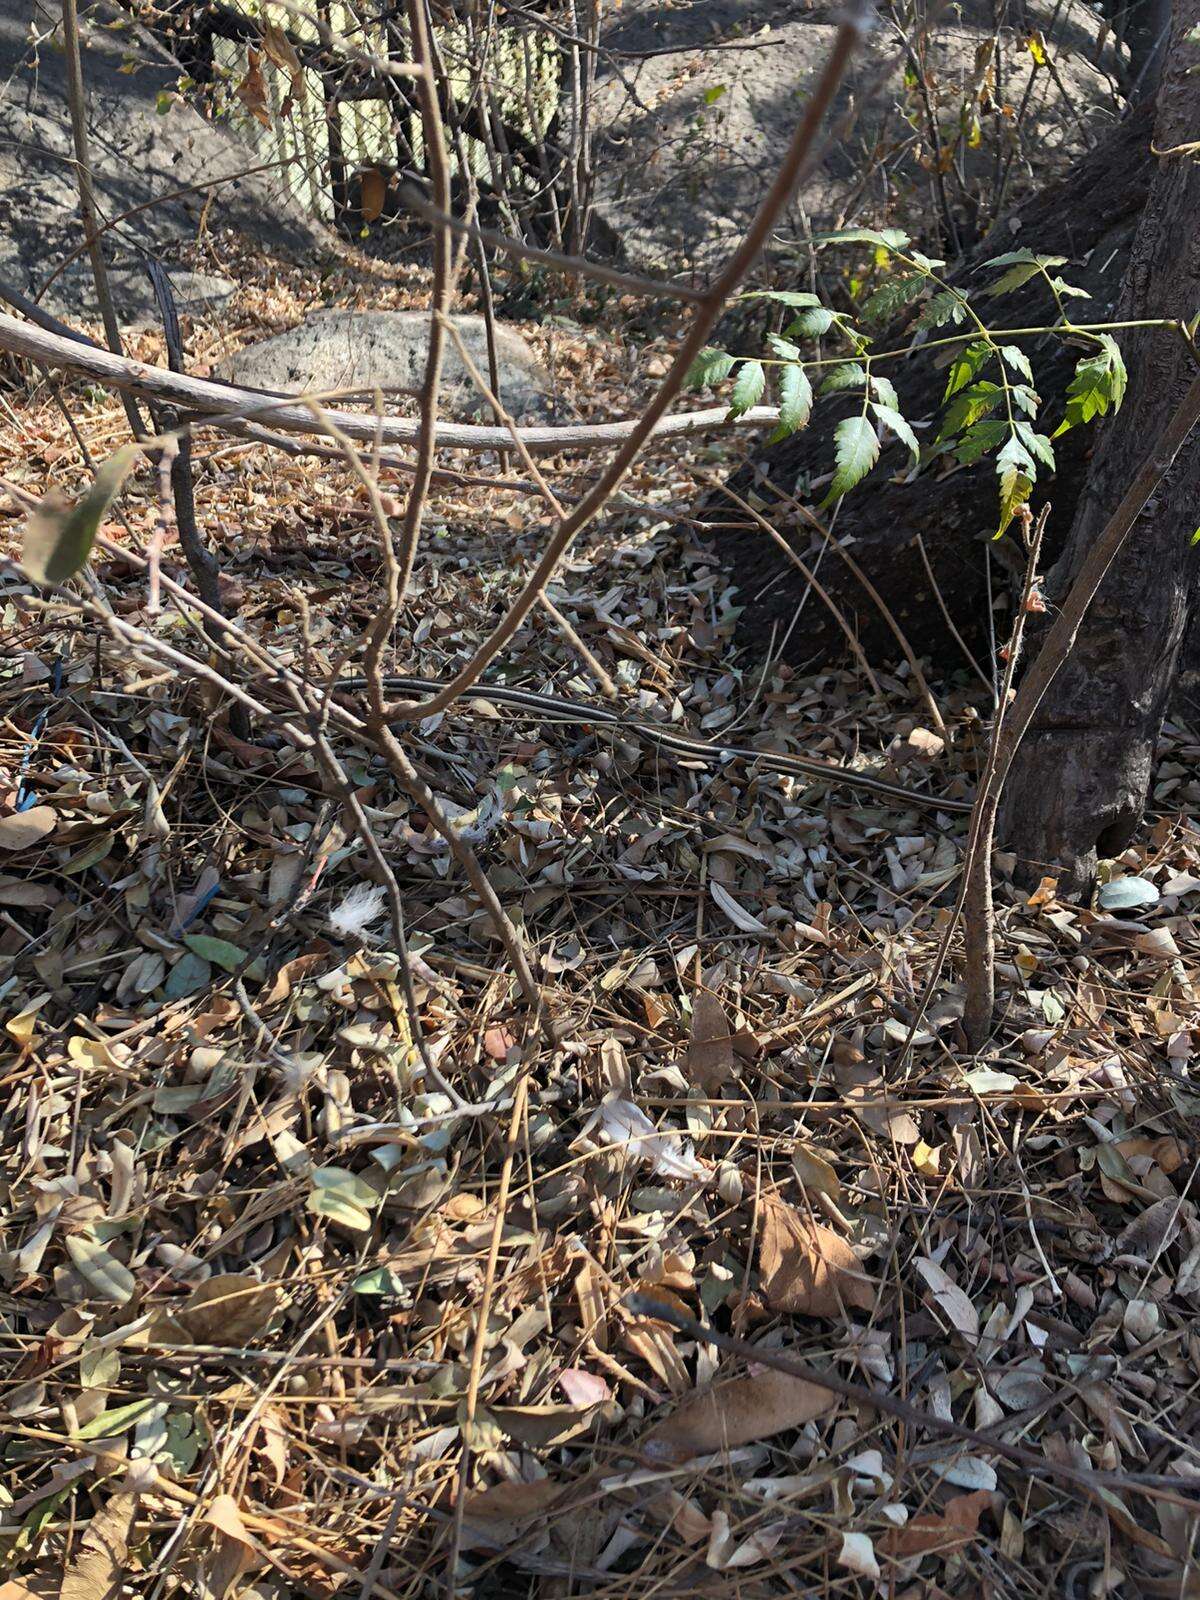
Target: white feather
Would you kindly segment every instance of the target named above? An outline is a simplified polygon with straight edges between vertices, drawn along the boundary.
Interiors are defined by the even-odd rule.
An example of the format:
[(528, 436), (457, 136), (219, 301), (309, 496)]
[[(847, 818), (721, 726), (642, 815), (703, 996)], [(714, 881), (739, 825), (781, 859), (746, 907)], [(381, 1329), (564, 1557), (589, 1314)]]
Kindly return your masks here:
[(386, 890), (381, 886), (360, 883), (351, 888), (339, 904), (329, 911), (327, 920), (332, 931), (343, 940), (371, 940), (374, 936), (370, 926), (379, 919), (385, 908)]

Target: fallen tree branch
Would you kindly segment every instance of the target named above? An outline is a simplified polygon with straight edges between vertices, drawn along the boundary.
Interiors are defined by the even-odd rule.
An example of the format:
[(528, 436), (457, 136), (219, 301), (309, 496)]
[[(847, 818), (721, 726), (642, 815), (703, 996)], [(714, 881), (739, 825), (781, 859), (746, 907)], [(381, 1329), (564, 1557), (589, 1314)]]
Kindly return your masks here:
[[(170, 371), (26, 324), (5, 313), (0, 313), (0, 350), (57, 368), (62, 368), (205, 418), (218, 427), (223, 416), (241, 420), (251, 416), (268, 419), (272, 428), (288, 433), (311, 434), (323, 432), (308, 403)], [(644, 418), (608, 423), (521, 427), (521, 442), (532, 451), (583, 451), (600, 449), (632, 439), (666, 438), (729, 427), (767, 427), (778, 423), (777, 407), (754, 407), (738, 418), (730, 418), (726, 406), (656, 418), (648, 428)], [(416, 444), (422, 431), (420, 419), (383, 418), (366, 413), (330, 411), (325, 414), (349, 438), (383, 446)], [(513, 447), (507, 427), (437, 422), (436, 448), (492, 452)]]

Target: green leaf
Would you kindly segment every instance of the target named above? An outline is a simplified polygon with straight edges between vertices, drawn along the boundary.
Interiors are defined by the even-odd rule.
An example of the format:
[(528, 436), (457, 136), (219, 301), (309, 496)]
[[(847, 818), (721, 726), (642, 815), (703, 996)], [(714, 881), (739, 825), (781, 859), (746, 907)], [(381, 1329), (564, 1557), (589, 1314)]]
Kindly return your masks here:
[(981, 380), (970, 385), (955, 395), (947, 407), (938, 436), (939, 441), (953, 437), (957, 433), (964, 432), (996, 406), (1004, 392), (999, 386), (987, 380)]
[(1034, 457), (1052, 470), (1056, 470), (1056, 461), (1050, 438), (1035, 431), (1029, 423), (1018, 420), (1015, 425), (1017, 433), (1022, 442)]
[(869, 379), (869, 385), (875, 397), (884, 404), (899, 410), (900, 406), (898, 394), (891, 380), (885, 376), (875, 373), (871, 373)]
[(841, 420), (835, 431), (835, 473), (829, 490), (823, 502), (825, 507), (847, 493), (861, 481), (876, 463), (880, 449), (879, 439), (867, 416), (858, 415)]
[(1036, 259), (1019, 262), (1011, 267), (997, 280), (984, 291), (988, 298), (995, 298), (1012, 291), (1039, 275), (1040, 269)]
[(1019, 508), (1027, 503), (1036, 477), (1036, 467), (1028, 451), (1013, 432), (997, 458), (997, 470), (1000, 480), (1000, 518), (995, 537), (1000, 537), (1007, 529)]
[(1115, 414), (1120, 409), (1126, 393), (1128, 377), (1123, 355), (1115, 339), (1106, 333), (1100, 335), (1100, 341), (1108, 354), (1111, 378), (1110, 383), (1113, 409)]
[(60, 584), (80, 571), (88, 559), (104, 514), (142, 451), (140, 445), (130, 444), (117, 451), (99, 468), (92, 486), (74, 506), (68, 506), (59, 492), (51, 491), (30, 518), (25, 529), (21, 564), (25, 572), (35, 583)]
[(821, 393), (826, 394), (859, 387), (867, 382), (867, 372), (861, 364), (854, 362), (844, 362), (830, 369), (821, 384)]
[(910, 237), (900, 229), (890, 228), (882, 230), (876, 230), (861, 228), (850, 228), (814, 236), (811, 242), (815, 245), (838, 243), (857, 243), (870, 244), (892, 250), (904, 250), (910, 243)]
[(126, 1405), (103, 1412), (80, 1427), (72, 1437), (83, 1440), (97, 1438), (114, 1438), (125, 1432), (163, 1405), (162, 1401), (152, 1396), (142, 1398)]
[(786, 334), (809, 338), (818, 338), (827, 332), (836, 320), (834, 313), (827, 308), (819, 305), (804, 312), (790, 323), (786, 330)]
[(1021, 248), (991, 258), (980, 264), (981, 270), (990, 267), (997, 267), (1031, 263), (1036, 264), (1037, 259), (1033, 252), (1026, 248)]
[(1091, 297), (1090, 292), (1068, 283), (1060, 277), (1054, 277), (1049, 280), (1052, 287), (1062, 297), (1083, 299)]
[(928, 276), (922, 272), (889, 279), (873, 292), (864, 304), (860, 313), (861, 320), (868, 323), (885, 321), (898, 314), (902, 309), (923, 292), (928, 283)]
[(960, 324), (966, 319), (968, 300), (959, 290), (947, 289), (935, 295), (924, 308), (917, 319), (917, 327), (924, 329), (936, 329), (949, 323)]
[(920, 459), (920, 445), (909, 423), (897, 409), (881, 403), (874, 402), (872, 408), (877, 419), (902, 441), (910, 452), (914, 464)]
[(811, 292), (789, 291), (766, 289), (747, 292), (737, 297), (742, 300), (762, 298), (782, 304), (789, 307), (814, 307), (820, 304), (819, 297)]
[(1091, 421), (1096, 415), (1106, 415), (1111, 405), (1114, 411), (1119, 408), (1126, 391), (1127, 373), (1119, 347), (1110, 335), (1101, 335), (1098, 342), (1101, 348), (1080, 358), (1068, 389), (1068, 398), (1063, 420), (1055, 432), (1055, 438), (1072, 428)]
[(728, 85), (723, 84), (719, 84), (711, 87), (705, 91), (704, 100), (706, 105), (711, 106), (721, 99), (727, 92)]
[(314, 1187), (307, 1200), (307, 1209), (351, 1231), (367, 1231), (371, 1225), (370, 1209), (379, 1203), (381, 1196), (366, 1182), (348, 1169), (332, 1166), (314, 1169), (310, 1175)]
[(765, 390), (765, 373), (762, 363), (757, 360), (750, 360), (742, 363), (733, 387), (728, 415), (731, 419), (743, 415), (759, 402)]
[(685, 381), (687, 387), (694, 389), (714, 386), (725, 378), (735, 365), (735, 358), (714, 347), (708, 347), (703, 349), (692, 364)]
[(968, 429), (962, 436), (955, 447), (955, 458), (963, 465), (972, 465), (1002, 442), (1009, 432), (1007, 421), (994, 419), (980, 421)]
[(785, 360), (794, 361), (802, 359), (802, 352), (798, 347), (776, 333), (768, 333), (767, 338), (768, 346), (775, 355)]
[(992, 348), (985, 341), (972, 341), (956, 354), (951, 364), (946, 389), (943, 396), (943, 402), (948, 400), (973, 380), (992, 356)]
[(792, 364), (783, 368), (780, 379), (780, 413), (779, 422), (770, 439), (769, 443), (777, 443), (806, 426), (811, 414), (813, 399), (811, 384), (803, 367), (798, 364)]
[(199, 934), (191, 934), (184, 937), (183, 942), (191, 952), (203, 960), (220, 967), (229, 972), (237, 971), (245, 960), (247, 952), (231, 942), (215, 936)]
[(1020, 347), (1013, 345), (1005, 345), (1000, 347), (1000, 353), (1007, 365), (1033, 383), (1033, 373), (1029, 360), (1025, 353)]
[(355, 1293), (366, 1296), (396, 1296), (403, 1292), (403, 1281), (388, 1266), (380, 1266), (361, 1274), (353, 1280), (352, 1288)]

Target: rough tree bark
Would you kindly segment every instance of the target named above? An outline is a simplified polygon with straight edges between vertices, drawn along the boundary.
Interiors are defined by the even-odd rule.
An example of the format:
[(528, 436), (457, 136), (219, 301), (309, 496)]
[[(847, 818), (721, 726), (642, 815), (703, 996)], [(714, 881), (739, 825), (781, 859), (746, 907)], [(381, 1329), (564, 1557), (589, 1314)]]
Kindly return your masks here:
[[(931, 564), (940, 596), (959, 630), (980, 658), (988, 649), (988, 551), (1002, 558), (1006, 551), (990, 542), (996, 518), (996, 476), (991, 460), (944, 475), (930, 472), (902, 486), (891, 480), (907, 466), (904, 448), (892, 443), (874, 472), (842, 505), (836, 529), (896, 614), (919, 652), (949, 666), (963, 666), (963, 657), (927, 575), (921, 545)], [(1064, 275), (1090, 292), (1092, 299), (1078, 302), (1081, 320), (1103, 321), (1113, 317), (1120, 276), (1151, 179), (1152, 109), (1143, 107), (1127, 117), (1062, 180), (1045, 188), (989, 233), (956, 275), (956, 283), (983, 287), (992, 275), (974, 276), (979, 263), (1018, 245), (1071, 258)], [(729, 481), (734, 491), (755, 503), (809, 564), (819, 563), (821, 582), (854, 625), (869, 657), (883, 662), (897, 656), (895, 639), (854, 574), (824, 548), (823, 542), (775, 490), (817, 503), (821, 495), (805, 496), (807, 483), (832, 469), (834, 425), (854, 404), (836, 397), (820, 400), (808, 429), (781, 444), (758, 449)], [(819, 599), (809, 595), (800, 626), (788, 631), (807, 587), (770, 541), (721, 493), (711, 499), (704, 515), (719, 532), (720, 555), (739, 587), (743, 638), (762, 642), (773, 635), (793, 662), (833, 659), (845, 654), (845, 638)], [(1096, 434), (1086, 427), (1057, 440), (1058, 473), (1038, 484), (1037, 499), (1052, 499), (1055, 515), (1047, 536), (1047, 559), (1056, 558), (1084, 482)], [(920, 348), (888, 368), (910, 419), (937, 416), (945, 385), (944, 353)], [(1023, 343), (1032, 360), (1047, 416), (1057, 416), (1079, 353), (1056, 337)], [(999, 300), (985, 302), (989, 321), (998, 326), (1034, 326), (1051, 322), (1056, 314), (1049, 293), (1036, 281)], [(912, 338), (912, 312), (877, 337), (878, 349), (901, 348)], [(724, 347), (748, 349), (744, 338)]]
[[(1031, 878), (1057, 865), (1076, 888), (1090, 881), (1098, 856), (1114, 855), (1128, 844), (1145, 808), (1155, 748), (1200, 582), (1200, 554), (1189, 542), (1200, 518), (1200, 442), (1193, 437), (1145, 509), (1128, 544), (1112, 564), (1070, 659), (1052, 684), (1013, 766), (1000, 827)], [(1200, 309), (1200, 172), (1195, 144), (1200, 117), (1200, 0), (1176, 0), (1159, 93), (1154, 139), (1156, 170), (1128, 260), (1118, 315), (1193, 318)], [(1197, 372), (1195, 359), (1183, 340), (1152, 330), (1133, 334), (1123, 344), (1131, 381), (1122, 411), (1101, 433), (1064, 552), (1050, 579), (1050, 599), (1062, 594), (1133, 476), (1150, 444), (1159, 436)]]

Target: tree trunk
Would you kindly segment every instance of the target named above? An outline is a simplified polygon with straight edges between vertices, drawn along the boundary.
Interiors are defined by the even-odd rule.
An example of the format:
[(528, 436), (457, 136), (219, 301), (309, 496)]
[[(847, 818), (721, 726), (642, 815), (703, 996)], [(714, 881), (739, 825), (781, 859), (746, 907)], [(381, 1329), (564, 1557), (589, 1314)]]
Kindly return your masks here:
[[(907, 464), (902, 446), (886, 445), (879, 466), (842, 504), (835, 528), (895, 613), (918, 653), (948, 666), (963, 666), (964, 655), (942, 608), (981, 661), (989, 648), (989, 556), (1004, 558), (1008, 543), (993, 544), (997, 498), (993, 460), (943, 475), (932, 470), (904, 485), (891, 481)], [(1091, 322), (1113, 317), (1121, 263), (1126, 259), (1150, 181), (1152, 112), (1148, 107), (1130, 114), (1062, 180), (1046, 188), (993, 229), (955, 276), (968, 289), (977, 265), (1017, 245), (1071, 259), (1063, 275), (1090, 292), (1091, 300), (1077, 302)], [(895, 639), (858, 580), (783, 499), (832, 469), (834, 426), (854, 402), (819, 398), (810, 427), (779, 445), (759, 449), (730, 479), (732, 489), (758, 506), (810, 566), (819, 562), (819, 578), (841, 611), (851, 618), (867, 655), (884, 661), (897, 656)], [(786, 659), (802, 664), (845, 655), (845, 637), (827, 609), (772, 544), (725, 496), (717, 493), (705, 508), (705, 518), (720, 531), (720, 553), (740, 591), (742, 637), (762, 643), (773, 637)], [(1039, 483), (1036, 497), (1053, 501), (1054, 515), (1047, 536), (1047, 559), (1058, 555), (1086, 476), (1095, 433), (1091, 427), (1074, 430), (1056, 441), (1058, 474)], [(934, 417), (940, 409), (946, 378), (943, 353), (918, 347), (910, 357), (887, 365), (909, 419)], [(1026, 342), (1047, 417), (1058, 417), (1079, 351), (1056, 337)], [(1035, 281), (998, 300), (984, 301), (989, 321), (998, 326), (1035, 326), (1052, 322), (1056, 314), (1049, 293)], [(877, 337), (879, 349), (902, 348), (911, 338), (911, 313)], [(730, 338), (723, 348), (755, 349), (752, 340)], [(996, 566), (991, 577), (1003, 589), (1005, 570)], [(802, 623), (792, 626), (803, 603)]]
[[(1027, 877), (1061, 866), (1074, 887), (1090, 882), (1098, 857), (1114, 855), (1126, 847), (1144, 811), (1158, 734), (1174, 683), (1200, 576), (1200, 555), (1189, 541), (1200, 517), (1200, 441), (1192, 438), (1145, 509), (1128, 544), (1112, 565), (1091, 610), (1072, 657), (1051, 685), (1015, 762), (1005, 802), (1002, 833), (1017, 851)], [(1154, 139), (1156, 170), (1129, 257), (1118, 311), (1121, 318), (1174, 317), (1186, 322), (1200, 307), (1200, 168), (1189, 145), (1200, 128), (1200, 46), (1188, 37), (1200, 24), (1200, 0), (1175, 0), (1171, 37), (1164, 61)], [(1064, 553), (1050, 578), (1050, 599), (1060, 596), (1196, 374), (1196, 362), (1183, 340), (1151, 329), (1123, 341), (1130, 379), (1123, 409), (1102, 431)]]

